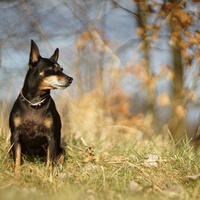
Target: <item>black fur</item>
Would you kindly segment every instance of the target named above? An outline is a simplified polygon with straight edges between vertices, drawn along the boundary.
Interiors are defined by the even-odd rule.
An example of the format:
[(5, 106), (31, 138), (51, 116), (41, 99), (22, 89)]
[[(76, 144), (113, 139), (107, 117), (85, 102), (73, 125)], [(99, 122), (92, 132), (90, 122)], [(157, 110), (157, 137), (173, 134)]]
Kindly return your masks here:
[(63, 89), (67, 87), (71, 84), (73, 79), (62, 72), (63, 69), (57, 62), (59, 54), (59, 49), (56, 49), (50, 59), (41, 57), (37, 46), (33, 40), (31, 42), (31, 49), (29, 63), (29, 69), (26, 75), (23, 87), (10, 113), (9, 124), (11, 132), (11, 151), (12, 151), (15, 164), (15, 170), (20, 169), (21, 161), (21, 153), (30, 153), (33, 155), (47, 155), (47, 159), (50, 163), (65, 153), (61, 146), (61, 121), (54, 102), (50, 95), (50, 89)]

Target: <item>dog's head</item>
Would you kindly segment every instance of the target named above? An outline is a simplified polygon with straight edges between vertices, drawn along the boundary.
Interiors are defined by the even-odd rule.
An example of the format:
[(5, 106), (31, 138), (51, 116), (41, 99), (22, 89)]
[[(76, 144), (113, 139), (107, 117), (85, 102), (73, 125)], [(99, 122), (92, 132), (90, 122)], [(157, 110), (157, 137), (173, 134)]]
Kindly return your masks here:
[(59, 49), (57, 48), (54, 53), (49, 59), (45, 58), (43, 58), (40, 54), (39, 49), (35, 42), (31, 39), (31, 48), (29, 62), (29, 75), (36, 79), (39, 79), (39, 89), (44, 91), (45, 90), (59, 89), (63, 89), (67, 87), (72, 83), (73, 79), (73, 78), (63, 73), (63, 67), (61, 66), (57, 63), (59, 55)]

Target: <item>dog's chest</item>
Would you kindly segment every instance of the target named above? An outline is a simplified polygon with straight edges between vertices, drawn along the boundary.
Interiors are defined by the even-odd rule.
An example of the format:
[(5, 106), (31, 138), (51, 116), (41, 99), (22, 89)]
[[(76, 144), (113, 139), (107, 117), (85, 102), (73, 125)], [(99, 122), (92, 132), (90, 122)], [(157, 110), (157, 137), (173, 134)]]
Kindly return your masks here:
[(49, 117), (45, 117), (42, 112), (32, 111), (28, 111), (30, 112), (24, 113), (14, 119), (14, 122), (15, 126), (21, 135), (25, 135), (28, 137), (32, 137), (48, 135), (49, 132), (52, 124), (52, 119)]

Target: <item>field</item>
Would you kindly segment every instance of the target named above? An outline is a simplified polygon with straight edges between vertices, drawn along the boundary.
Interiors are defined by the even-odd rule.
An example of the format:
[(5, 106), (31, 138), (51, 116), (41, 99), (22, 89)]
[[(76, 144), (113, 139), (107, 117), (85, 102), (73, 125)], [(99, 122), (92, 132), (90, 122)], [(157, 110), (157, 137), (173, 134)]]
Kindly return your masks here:
[[(198, 0), (189, 1), (185, 0), (121, 1), (114, 0), (110, 1), (80, 0), (72, 1), (35, 0), (37, 1), (0, 1), (1, 26), (0, 45), (0, 181), (0, 200), (51, 200), (60, 199), (117, 200), (132, 199), (163, 200), (167, 199), (200, 200), (200, 148), (196, 145), (192, 146), (189, 137), (194, 137), (194, 132), (199, 119), (200, 95), (199, 97), (200, 59), (200, 4)], [(9, 114), (14, 101), (21, 88), (27, 66), (31, 39), (35, 40), (41, 50), (41, 56), (50, 56), (57, 46), (60, 50), (60, 57), (58, 61), (64, 68), (64, 72), (75, 78), (71, 86), (63, 91), (52, 91), (62, 122), (62, 146), (66, 152), (64, 165), (54, 164), (52, 174), (47, 170), (45, 161), (38, 158), (30, 160), (23, 155), (22, 159), (21, 174), (14, 173), (14, 163), (9, 154), (10, 146), (10, 133), (8, 125)], [(51, 87), (57, 87), (56, 80), (60, 80), (60, 75), (54, 77), (52, 72), (41, 72), (41, 62), (36, 51), (35, 56), (31, 56), (31, 60), (39, 66), (40, 77), (35, 80), (40, 90), (50, 88), (41, 86), (52, 80)], [(49, 78), (42, 80), (43, 74), (50, 74)], [(200, 147), (200, 127), (197, 136)], [(187, 125), (194, 130), (186, 132)], [(38, 71), (34, 69), (34, 77)], [(36, 94), (44, 94), (38, 90)], [(53, 67), (46, 65), (45, 69)]]
[[(86, 111), (79, 115), (75, 115), (81, 105), (71, 99), (68, 103), (70, 116), (78, 116), (71, 119), (65, 117), (66, 114), (58, 107), (63, 120), (62, 143), (67, 153), (65, 162), (62, 171), (59, 166), (54, 166), (53, 176), (46, 171), (45, 163), (36, 158), (34, 163), (24, 158), (20, 176), (13, 173), (13, 160), (9, 157), (8, 152), (10, 148), (8, 122), (9, 108), (5, 102), (1, 104), (0, 147), (0, 199), (5, 200), (14, 199), (18, 200), (25, 199), (41, 199), (45, 200), (58, 199), (142, 199), (200, 199), (200, 161), (198, 152), (194, 153), (193, 148), (189, 146), (189, 141), (186, 139), (183, 145), (176, 144), (171, 137), (170, 131), (167, 131), (168, 137), (161, 135), (151, 135), (151, 137), (145, 136), (142, 132), (130, 127), (121, 126), (118, 124), (110, 126), (100, 124), (101, 120), (99, 116), (94, 119), (94, 115), (101, 112), (97, 109), (92, 113), (91, 111), (88, 119), (85, 115)], [(68, 122), (70, 129), (64, 124)], [(125, 127), (129, 131), (124, 131)]]

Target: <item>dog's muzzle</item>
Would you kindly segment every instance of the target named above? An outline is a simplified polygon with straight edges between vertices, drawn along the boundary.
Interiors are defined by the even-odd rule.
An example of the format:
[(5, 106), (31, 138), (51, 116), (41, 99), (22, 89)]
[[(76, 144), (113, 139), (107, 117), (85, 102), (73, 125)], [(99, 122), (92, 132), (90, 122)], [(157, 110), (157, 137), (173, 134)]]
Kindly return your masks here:
[(69, 86), (70, 86), (71, 82), (72, 84), (73, 78), (66, 75), (67, 76), (62, 77), (64, 78), (60, 78), (55, 82), (50, 85), (54, 88), (52, 89), (64, 89)]
[(47, 87), (48, 85), (53, 89), (64, 89), (70, 85), (72, 83), (73, 79), (73, 78), (66, 75), (62, 76), (51, 76), (44, 79), (44, 82)]
[(72, 77), (66, 76), (66, 78), (68, 82), (69, 85), (68, 86), (72, 83), (73, 79)]

